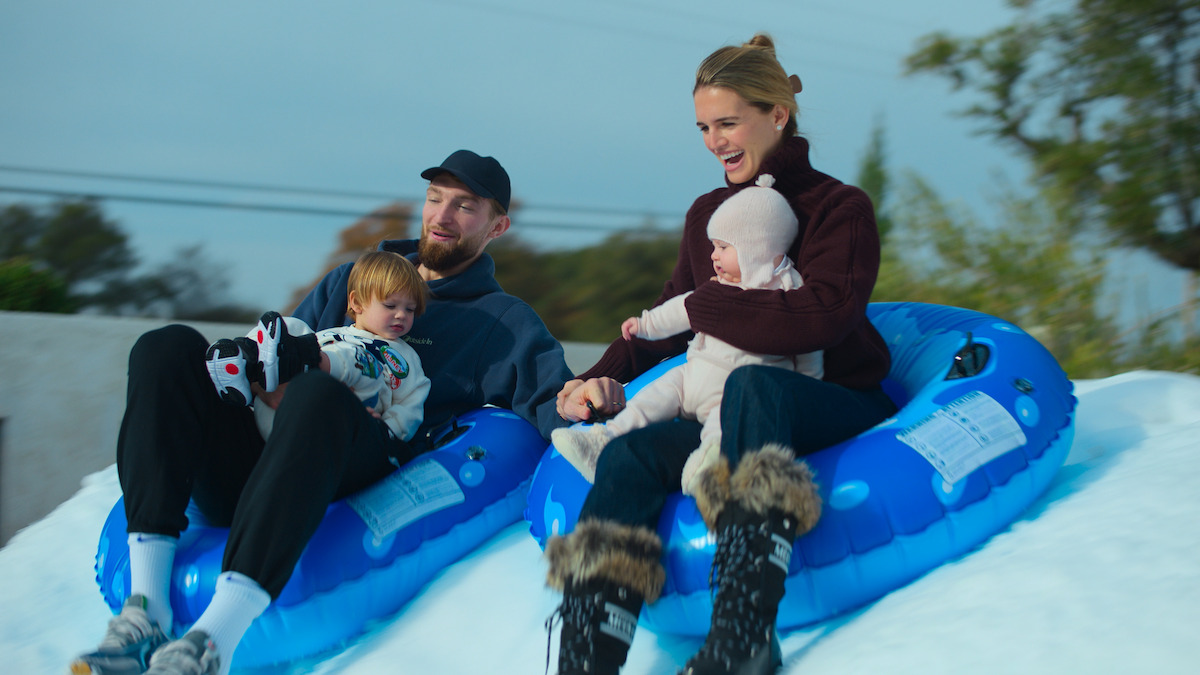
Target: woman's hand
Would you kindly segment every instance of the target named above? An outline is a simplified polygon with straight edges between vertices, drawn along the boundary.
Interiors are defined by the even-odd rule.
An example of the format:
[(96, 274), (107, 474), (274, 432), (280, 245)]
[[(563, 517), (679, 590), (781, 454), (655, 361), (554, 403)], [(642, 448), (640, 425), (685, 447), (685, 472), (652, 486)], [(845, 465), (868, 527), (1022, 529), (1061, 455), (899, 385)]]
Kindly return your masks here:
[(603, 377), (585, 381), (577, 379), (566, 382), (557, 397), (557, 411), (560, 416), (569, 421), (574, 422), (590, 420), (593, 412), (588, 406), (589, 401), (598, 414), (607, 416), (614, 415), (623, 409), (626, 401), (624, 389), (620, 383), (611, 378)]

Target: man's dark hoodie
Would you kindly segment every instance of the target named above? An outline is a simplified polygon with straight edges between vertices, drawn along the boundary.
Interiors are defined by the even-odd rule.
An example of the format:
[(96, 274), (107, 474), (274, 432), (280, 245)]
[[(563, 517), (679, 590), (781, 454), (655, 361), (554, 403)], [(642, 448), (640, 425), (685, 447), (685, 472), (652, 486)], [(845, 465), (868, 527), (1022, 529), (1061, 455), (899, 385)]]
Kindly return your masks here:
[[(457, 415), (488, 404), (509, 408), (536, 426), (547, 440), (552, 430), (567, 424), (556, 412), (556, 396), (564, 383), (573, 377), (565, 361), (563, 349), (528, 303), (504, 292), (494, 277), (495, 262), (485, 253), (466, 270), (452, 277), (431, 281), (425, 312), (415, 320), (411, 331), (402, 338), (414, 348), (432, 385), (425, 407), (424, 421), (414, 438), (423, 438), (426, 432)], [(346, 263), (329, 272), (292, 313), (315, 330), (350, 324), (347, 312), (347, 281), (353, 263)], [(417, 240), (391, 240), (380, 243), (379, 249), (400, 253), (418, 265)]]

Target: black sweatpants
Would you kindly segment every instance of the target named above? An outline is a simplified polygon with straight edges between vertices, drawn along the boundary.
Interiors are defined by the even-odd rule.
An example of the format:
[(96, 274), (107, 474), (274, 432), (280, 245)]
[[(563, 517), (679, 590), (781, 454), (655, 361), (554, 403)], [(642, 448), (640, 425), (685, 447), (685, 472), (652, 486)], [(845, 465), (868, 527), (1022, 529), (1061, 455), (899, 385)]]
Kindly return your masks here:
[(222, 403), (208, 376), (204, 359), (208, 344), (202, 335), (188, 326), (172, 325), (142, 335), (130, 352), (126, 409), (117, 444), (117, 465), (124, 498), (129, 531), (177, 536), (187, 527), (186, 509), (190, 498), (212, 523), (231, 527), (222, 570), (242, 573), (258, 582), (274, 599), (278, 597), (331, 502), (366, 487), (395, 470), (389, 456), (402, 463), (413, 457), (407, 444), (391, 438), (384, 423), (370, 415), (348, 387), (321, 371), (310, 371), (292, 379), (277, 410), (270, 439), (264, 444), (250, 409)]
[[(733, 370), (726, 381), (720, 410), (722, 431), (721, 450), (733, 470), (744, 453), (758, 450), (768, 443), (778, 443), (793, 450), (799, 458), (853, 437), (889, 417), (897, 408), (881, 389), (854, 390), (780, 368), (765, 366), (746, 366)], [(593, 518), (629, 525), (641, 525), (655, 530), (667, 497), (680, 489), (683, 468), (690, 453), (699, 446), (701, 425), (697, 420), (676, 420), (652, 424), (610, 441), (597, 462), (596, 480), (581, 509), (580, 519)]]

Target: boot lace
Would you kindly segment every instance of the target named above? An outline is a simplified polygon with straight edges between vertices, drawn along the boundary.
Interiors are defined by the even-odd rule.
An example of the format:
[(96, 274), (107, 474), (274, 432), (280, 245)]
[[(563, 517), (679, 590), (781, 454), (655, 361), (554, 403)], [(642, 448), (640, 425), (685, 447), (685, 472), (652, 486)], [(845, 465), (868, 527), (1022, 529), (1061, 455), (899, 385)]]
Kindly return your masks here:
[(591, 593), (565, 593), (562, 602), (546, 621), (545, 626), (548, 633), (547, 642), (546, 673), (549, 672), (552, 638), (556, 625), (563, 627), (559, 653), (560, 672), (589, 671), (595, 657), (594, 650), (595, 643), (592, 626), (599, 624), (595, 617), (601, 608)]
[(709, 575), (710, 588), (715, 589), (712, 624), (706, 641), (690, 664), (694, 666), (700, 664), (719, 665), (723, 672), (732, 672), (735, 665), (744, 661), (767, 642), (771, 626), (761, 607), (761, 583), (766, 557), (755, 552), (754, 540), (766, 535), (758, 527), (735, 524), (729, 525), (719, 543)]

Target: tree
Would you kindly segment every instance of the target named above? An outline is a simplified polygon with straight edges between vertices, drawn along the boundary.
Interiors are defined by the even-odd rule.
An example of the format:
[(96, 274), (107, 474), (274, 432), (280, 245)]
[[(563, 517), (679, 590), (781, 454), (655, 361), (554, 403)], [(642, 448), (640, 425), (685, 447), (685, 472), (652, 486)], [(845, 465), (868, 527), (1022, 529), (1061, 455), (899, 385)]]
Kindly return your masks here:
[(665, 282), (670, 276), (677, 258), (680, 232), (659, 230), (649, 222), (639, 231), (612, 234), (597, 246), (571, 250), (537, 251), (514, 235), (507, 235), (488, 247), (487, 251), (496, 261), (496, 277), (505, 290), (527, 301), (545, 321), (550, 332), (560, 340), (606, 343), (616, 338), (622, 321), (650, 306), (661, 293)]
[(885, 130), (881, 115), (874, 123), (868, 148), (860, 160), (857, 185), (867, 193), (873, 201), (880, 241), (886, 243), (887, 236), (893, 227), (889, 211), (890, 176), (886, 166), (886, 151)]
[(262, 311), (228, 301), (231, 284), (229, 280), (228, 265), (212, 260), (205, 252), (202, 244), (193, 244), (176, 250), (174, 256), (151, 273), (137, 280), (143, 295), (154, 300), (142, 305), (143, 311), (180, 320), (238, 323), (255, 323)]
[(0, 214), (0, 260), (8, 260), (18, 258), (28, 258), (32, 253), (42, 229), (42, 218), (28, 206), (19, 204), (7, 206)]
[(200, 244), (179, 250), (174, 259), (147, 274), (133, 275), (138, 261), (118, 223), (105, 218), (98, 203), (91, 200), (63, 201), (40, 210), (19, 203), (0, 210), (0, 263), (3, 267), (5, 306), (14, 310), (68, 312), (87, 308), (113, 314), (167, 316), (184, 319), (252, 321), (258, 314), (218, 300), (229, 286), (224, 269), (205, 258)]
[(55, 313), (73, 313), (76, 308), (75, 303), (68, 297), (67, 286), (63, 280), (48, 270), (38, 269), (25, 258), (13, 257), (0, 260), (0, 311), (48, 312)]
[(1012, 24), (978, 38), (955, 38), (942, 33), (927, 34), (907, 60), (908, 73), (931, 72), (948, 78), (956, 90), (970, 90), (981, 98), (963, 113), (984, 122), (982, 132), (1006, 142), (1031, 161), (1036, 174), (1059, 210), (1060, 218), (1074, 225), (1100, 223), (1119, 243), (1150, 250), (1164, 260), (1189, 270), (1200, 270), (1200, 0), (1077, 0), (1071, 5), (1034, 0), (1008, 0), (1022, 15)]
[(88, 200), (59, 203), (47, 216), (33, 251), (34, 255), (60, 273), (68, 284), (77, 288), (89, 282), (102, 284), (111, 279), (122, 276), (136, 265), (138, 261), (129, 246), (127, 236), (116, 223), (104, 217), (97, 203)]
[(898, 188), (899, 202), (893, 212), (895, 227), (890, 245), (884, 248), (883, 262), (873, 301), (918, 301), (970, 308), (1008, 320), (1026, 330), (1046, 346), (1072, 377), (1090, 377), (1113, 374), (1120, 362), (1118, 332), (1113, 321), (1098, 308), (1103, 269), (1099, 256), (1077, 243), (1077, 236), (1055, 225), (1055, 216), (1043, 197), (1022, 198), (1009, 194), (1001, 199), (1003, 227), (986, 228), (968, 212), (947, 206), (921, 178), (909, 173)]
[(5, 260), (20, 258), (32, 264), (34, 269), (50, 272), (64, 283), (74, 304), (80, 308), (97, 305), (97, 299), (114, 293), (114, 287), (126, 285), (128, 273), (137, 263), (126, 236), (115, 222), (106, 219), (95, 201), (81, 200), (60, 202), (40, 211), (23, 204), (11, 205), (0, 211), (0, 256)]
[(411, 203), (393, 202), (377, 209), (339, 232), (337, 248), (328, 256), (321, 270), (313, 281), (293, 291), (287, 305), (288, 311), (294, 310), (304, 298), (328, 272), (347, 262), (352, 262), (364, 253), (375, 249), (381, 241), (391, 239), (404, 239), (414, 236), (409, 233), (409, 224), (413, 215), (413, 207)]

